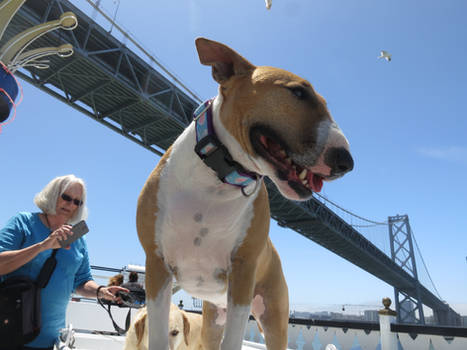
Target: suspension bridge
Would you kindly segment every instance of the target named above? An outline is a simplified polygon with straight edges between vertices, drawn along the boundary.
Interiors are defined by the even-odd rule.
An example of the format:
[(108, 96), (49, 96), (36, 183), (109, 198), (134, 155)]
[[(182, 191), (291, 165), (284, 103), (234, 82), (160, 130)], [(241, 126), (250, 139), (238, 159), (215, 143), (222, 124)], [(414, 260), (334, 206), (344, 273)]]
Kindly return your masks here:
[[(161, 155), (191, 121), (191, 116), (201, 100), (122, 28), (94, 2), (87, 0), (89, 4), (110, 26), (106, 29), (68, 0), (36, 0), (25, 3), (13, 18), (2, 39), (3, 43), (22, 30), (59, 17), (69, 10), (77, 16), (79, 25), (75, 30), (66, 32), (60, 31), (50, 33), (37, 39), (34, 44), (38, 46), (57, 46), (67, 43), (72, 43), (75, 53), (69, 58), (50, 57), (50, 69), (40, 70), (30, 66), (20, 70), (15, 74), (33, 85), (157, 155)], [(423, 304), (432, 309), (437, 323), (443, 325), (460, 325), (460, 316), (442, 300), (432, 281), (422, 284), (417, 273), (416, 244), (407, 215), (389, 217), (387, 222), (377, 222), (363, 218), (340, 207), (325, 197), (317, 195), (307, 202), (293, 202), (282, 197), (273, 184), (267, 179), (266, 183), (270, 197), (271, 215), (281, 226), (290, 228), (337, 254), (394, 287), (399, 321), (424, 323)], [(363, 228), (376, 225), (385, 227), (388, 233), (390, 252), (385, 252), (362, 234)], [(351, 216), (351, 223), (343, 219), (343, 214)], [(364, 224), (351, 224), (355, 219)]]

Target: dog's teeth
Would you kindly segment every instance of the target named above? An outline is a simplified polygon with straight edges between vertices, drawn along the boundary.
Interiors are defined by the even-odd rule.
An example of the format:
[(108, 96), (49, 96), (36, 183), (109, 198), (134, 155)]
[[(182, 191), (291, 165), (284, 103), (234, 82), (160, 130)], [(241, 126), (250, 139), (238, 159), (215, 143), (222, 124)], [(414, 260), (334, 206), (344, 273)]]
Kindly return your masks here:
[(301, 173), (300, 172), (299, 177), (302, 181), (303, 180), (306, 178), (307, 173), (307, 169), (303, 169)]
[(308, 181), (305, 179), (306, 180), (302, 180), (302, 184), (306, 186), (308, 185)]

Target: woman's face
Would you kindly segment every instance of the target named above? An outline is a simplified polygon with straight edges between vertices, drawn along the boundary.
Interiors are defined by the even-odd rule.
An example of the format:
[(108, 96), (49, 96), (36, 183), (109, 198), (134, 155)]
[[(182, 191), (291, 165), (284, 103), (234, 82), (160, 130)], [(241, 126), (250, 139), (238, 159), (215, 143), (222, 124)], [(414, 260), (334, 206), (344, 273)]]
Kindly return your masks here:
[(70, 220), (74, 215), (79, 208), (79, 203), (82, 203), (82, 198), (83, 190), (81, 184), (76, 183), (69, 186), (68, 187), (61, 196), (58, 197), (56, 207), (56, 215), (63, 217), (65, 223)]

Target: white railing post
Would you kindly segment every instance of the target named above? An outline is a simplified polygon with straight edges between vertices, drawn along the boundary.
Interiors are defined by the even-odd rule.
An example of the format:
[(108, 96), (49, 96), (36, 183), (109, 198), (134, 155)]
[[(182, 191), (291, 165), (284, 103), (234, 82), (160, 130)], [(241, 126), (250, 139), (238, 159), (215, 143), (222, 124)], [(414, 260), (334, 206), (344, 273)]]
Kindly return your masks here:
[(385, 308), (379, 311), (378, 310), (380, 327), (381, 346), (381, 350), (398, 350), (397, 343), (397, 337), (395, 333), (392, 333), (390, 328), (391, 324), (395, 322), (395, 320), (397, 313), (389, 308), (391, 304), (390, 298), (383, 298), (383, 304)]

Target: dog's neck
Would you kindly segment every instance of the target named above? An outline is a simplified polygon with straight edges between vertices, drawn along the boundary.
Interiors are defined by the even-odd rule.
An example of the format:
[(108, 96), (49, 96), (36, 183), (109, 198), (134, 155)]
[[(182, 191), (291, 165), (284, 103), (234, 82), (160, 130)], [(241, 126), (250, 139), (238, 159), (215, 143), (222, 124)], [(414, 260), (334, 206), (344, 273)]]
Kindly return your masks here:
[[(261, 180), (262, 176), (245, 169), (242, 165), (233, 158), (227, 147), (218, 138), (215, 130), (213, 116), (213, 107), (214, 101), (218, 106), (220, 97), (206, 101), (201, 104), (194, 113), (194, 117), (196, 134), (196, 141), (195, 152), (207, 166), (214, 170), (221, 181), (230, 185), (240, 188), (245, 197), (251, 195), (259, 184)], [(216, 118), (217, 127), (222, 127), (222, 123), (219, 118)], [(220, 110), (216, 108), (216, 113)]]

